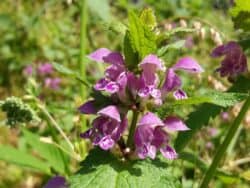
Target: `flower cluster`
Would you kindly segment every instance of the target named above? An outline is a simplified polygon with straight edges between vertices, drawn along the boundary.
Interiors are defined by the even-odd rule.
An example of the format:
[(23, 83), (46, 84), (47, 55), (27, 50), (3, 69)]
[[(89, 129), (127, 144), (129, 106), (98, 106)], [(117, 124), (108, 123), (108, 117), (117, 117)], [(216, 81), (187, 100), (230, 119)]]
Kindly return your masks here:
[(226, 77), (233, 78), (237, 76), (242, 73), (246, 72), (247, 70), (247, 59), (240, 45), (233, 41), (231, 41), (226, 44), (222, 45), (219, 46), (214, 49), (213, 50), (211, 54), (212, 57), (218, 57), (225, 56), (221, 63), (221, 67), (216, 70), (220, 73), (220, 74), (222, 77)]
[(16, 125), (18, 123), (25, 123), (29, 122), (33, 120), (38, 120), (38, 118), (35, 113), (29, 105), (23, 103), (23, 102), (20, 98), (14, 97), (10, 97), (0, 103), (0, 109), (4, 112), (6, 113), (7, 120), (6, 124), (12, 126)]
[(61, 79), (57, 77), (53, 77), (52, 75), (54, 71), (52, 64), (48, 63), (40, 63), (35, 70), (35, 66), (30, 64), (31, 65), (28, 65), (24, 68), (23, 73), (25, 76), (29, 76), (36, 75), (43, 80), (44, 87), (49, 88), (53, 90), (55, 90), (59, 89), (60, 83), (61, 83)]
[[(154, 159), (158, 150), (163, 156), (169, 159), (173, 159), (177, 157), (175, 150), (169, 145), (170, 141), (170, 137), (169, 133), (173, 131), (184, 131), (189, 129), (178, 117), (170, 116), (162, 120), (155, 114), (149, 111), (152, 106), (158, 107), (162, 105), (169, 94), (172, 94), (176, 100), (187, 98), (187, 94), (182, 89), (182, 83), (180, 78), (177, 74), (180, 70), (192, 73), (199, 73), (203, 71), (198, 63), (193, 59), (189, 57), (185, 57), (181, 59), (174, 65), (167, 69), (161, 60), (156, 55), (150, 54), (145, 57), (138, 65), (138, 69), (133, 72), (128, 70), (123, 57), (120, 53), (111, 51), (105, 48), (101, 48), (92, 53), (88, 56), (91, 60), (99, 62), (106, 63), (108, 66), (105, 72), (105, 77), (99, 80), (93, 87), (95, 91), (104, 93), (110, 97), (111, 103), (103, 107), (96, 105), (99, 99), (95, 98), (85, 103), (78, 108), (80, 112), (86, 114), (96, 114), (97, 118), (93, 120), (92, 127), (81, 135), (81, 137), (90, 139), (93, 144), (105, 150), (111, 149), (122, 137), (127, 131), (132, 134), (133, 146), (129, 145), (130, 149), (135, 149), (135, 152), (139, 158), (143, 159), (147, 157)], [(135, 114), (128, 131), (128, 113), (130, 110)], [(162, 72), (166, 75), (164, 80), (160, 80), (157, 72)], [(141, 118), (137, 121), (138, 115)]]

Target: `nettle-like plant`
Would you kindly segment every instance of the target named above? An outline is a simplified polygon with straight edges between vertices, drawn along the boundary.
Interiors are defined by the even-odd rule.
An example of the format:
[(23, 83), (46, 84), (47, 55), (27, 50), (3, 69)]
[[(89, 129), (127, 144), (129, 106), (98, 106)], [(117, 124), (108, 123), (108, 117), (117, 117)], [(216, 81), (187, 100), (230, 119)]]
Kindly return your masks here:
[[(156, 25), (155, 17), (150, 9), (145, 9), (139, 17), (133, 12), (129, 12), (129, 23), (125, 30), (123, 49), (123, 54), (106, 48), (101, 48), (88, 55), (89, 59), (95, 62), (106, 64), (105, 76), (94, 84), (91, 99), (79, 107), (79, 111), (84, 114), (92, 114), (97, 116), (92, 122), (90, 128), (81, 134), (82, 138), (90, 140), (93, 146), (97, 147), (90, 152), (87, 158), (83, 163), (83, 169), (69, 179), (71, 187), (176, 187), (181, 187), (177, 179), (171, 173), (171, 165), (168, 161), (178, 158), (178, 154), (171, 145), (171, 132), (182, 131), (183, 133), (178, 136), (176, 146), (178, 150), (189, 141), (183, 134), (191, 135), (212, 117), (224, 108), (232, 105), (246, 98), (249, 94), (229, 92), (225, 93), (209, 92), (204, 96), (188, 96), (182, 88), (182, 82), (178, 72), (183, 71), (190, 73), (193, 78), (195, 74), (203, 72), (202, 67), (192, 58), (187, 56), (179, 57), (178, 61), (167, 67), (161, 56), (172, 48), (178, 48), (182, 46), (179, 41), (165, 44), (167, 40), (180, 32), (192, 32), (192, 29), (180, 28), (161, 34)], [(221, 76), (226, 76), (232, 81), (237, 80), (239, 75), (247, 71), (246, 57), (241, 48), (236, 42), (229, 42), (228, 44), (219, 46), (211, 52), (213, 57), (225, 56), (220, 68), (217, 69)], [(177, 106), (201, 103), (207, 103), (188, 117), (187, 125), (171, 110)], [(190, 153), (181, 153), (180, 158), (190, 158)], [(157, 155), (158, 151), (162, 154), (163, 158)], [(194, 130), (189, 130), (191, 125)]]
[[(222, 77), (226, 77), (233, 85), (225, 92), (212, 91), (206, 89), (202, 96), (195, 92), (192, 96), (184, 89), (181, 76), (183, 72), (190, 73), (189, 79), (197, 79), (197, 75), (205, 71), (195, 59), (185, 55), (177, 58), (177, 62), (164, 62), (164, 55), (172, 49), (180, 50), (184, 46), (184, 42), (180, 38), (180, 33), (191, 33), (197, 30), (184, 27), (172, 29), (168, 31), (161, 31), (157, 26), (156, 19), (151, 9), (146, 9), (138, 16), (134, 11), (129, 11), (129, 17), (127, 26), (120, 23), (111, 27), (124, 36), (122, 52), (113, 51), (106, 48), (101, 48), (87, 55), (90, 62), (106, 64), (105, 75), (92, 86), (86, 77), (56, 63), (52, 63), (55, 69), (65, 75), (75, 78), (91, 91), (88, 100), (77, 109), (80, 113), (85, 114), (82, 118), (84, 125), (90, 124), (88, 128), (78, 136), (87, 141), (91, 141), (90, 151), (85, 159), (86, 149), (81, 148), (82, 141), (78, 140), (73, 144), (67, 135), (49, 112), (48, 108), (39, 98), (39, 93), (33, 79), (29, 77), (29, 83), (27, 89), (27, 95), (21, 100), (13, 97), (0, 102), (1, 110), (6, 112), (7, 124), (14, 126), (19, 123), (27, 123), (33, 120), (40, 120), (37, 116), (46, 119), (48, 123), (58, 131), (65, 142), (63, 145), (50, 140), (42, 140), (39, 136), (25, 129), (21, 130), (26, 143), (39, 155), (40, 159), (9, 146), (0, 146), (0, 159), (33, 168), (48, 175), (60, 174), (66, 177), (68, 184), (62, 176), (53, 177), (45, 187), (62, 187), (83, 188), (102, 187), (100, 188), (127, 187), (161, 187), (174, 188), (181, 187), (180, 177), (173, 172), (176, 164), (173, 159), (181, 159), (196, 164), (200, 171), (206, 174), (200, 187), (206, 187), (213, 176), (232, 178), (227, 172), (215, 170), (246, 113), (250, 105), (249, 91), (250, 87), (247, 66), (247, 58), (238, 42), (231, 41), (217, 47), (212, 51), (211, 56), (216, 57), (224, 56), (220, 67), (216, 70)], [(191, 152), (183, 152), (193, 135), (212, 119), (229, 107), (246, 99), (246, 100), (234, 122), (229, 129), (210, 166), (206, 164)], [(81, 164), (82, 168), (73, 176), (69, 171), (69, 157), (77, 161), (84, 160)], [(198, 105), (187, 117), (176, 114), (176, 108), (181, 108), (188, 105)], [(93, 120), (89, 123), (84, 117), (91, 116)], [(81, 64), (80, 73), (86, 68)], [(87, 92), (83, 88), (81, 92)], [(175, 140), (176, 132), (179, 132)]]

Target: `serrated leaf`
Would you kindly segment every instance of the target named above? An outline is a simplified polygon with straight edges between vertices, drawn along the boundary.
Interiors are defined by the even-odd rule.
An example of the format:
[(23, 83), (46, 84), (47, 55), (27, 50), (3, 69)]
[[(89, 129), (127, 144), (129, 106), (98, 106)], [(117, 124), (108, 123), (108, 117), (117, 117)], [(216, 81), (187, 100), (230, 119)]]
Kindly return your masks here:
[(113, 155), (108, 152), (96, 149), (91, 151), (89, 155), (86, 159), (82, 164), (82, 169), (75, 175), (71, 176), (69, 182), (71, 188), (91, 188), (95, 187), (108, 188), (116, 188), (120, 187), (125, 188), (142, 188), (181, 188), (180, 184), (177, 179), (167, 172), (168, 164), (159, 160), (159, 159), (152, 161), (148, 160), (138, 161), (129, 161), (123, 162), (114, 157)]
[(139, 61), (139, 57), (138, 53), (133, 51), (131, 43), (129, 39), (129, 34), (127, 30), (125, 37), (124, 38), (123, 50), (125, 58), (126, 65), (128, 69), (132, 71), (137, 68), (137, 64)]
[(39, 140), (39, 136), (36, 135), (27, 130), (23, 129), (23, 131), (24, 137), (26, 141), (40, 156), (41, 157), (47, 161), (48, 161), (48, 164), (56, 171), (62, 174), (66, 174), (68, 167), (69, 157), (63, 152), (60, 149), (53, 145), (52, 144), (44, 143)]
[[(188, 115), (188, 119), (185, 121), (188, 126), (191, 130), (179, 133), (176, 140), (175, 141), (175, 149), (179, 152), (187, 145), (195, 133), (199, 130), (204, 126), (208, 124), (209, 120), (214, 118), (215, 117), (220, 113), (223, 108), (217, 105), (211, 104), (201, 104), (196, 110), (192, 112)], [(249, 92), (250, 88), (250, 83), (249, 85), (250, 80), (248, 78), (241, 76), (236, 81), (232, 87), (227, 91), (232, 92), (238, 92), (245, 93)]]
[(157, 55), (160, 57), (164, 55), (167, 51), (172, 50), (179, 50), (184, 47), (185, 43), (185, 40), (179, 40), (179, 41), (169, 44), (161, 48), (157, 51)]
[(177, 105), (191, 105), (205, 103), (209, 103), (224, 107), (227, 107), (232, 106), (241, 101), (247, 98), (248, 95), (243, 93), (234, 93), (224, 92), (226, 93), (220, 92), (209, 92), (205, 94), (204, 95), (204, 96), (191, 97), (187, 99), (179, 100), (177, 100), (172, 104)]
[(235, 5), (232, 9), (231, 7), (230, 13), (233, 19), (234, 24), (235, 28), (240, 28), (246, 31), (249, 31), (250, 29), (250, 1), (246, 0), (235, 0)]
[(144, 25), (147, 25), (150, 29), (154, 29), (157, 25), (157, 23), (155, 15), (153, 9), (149, 8), (147, 8), (143, 10), (140, 16), (140, 19)]
[(128, 38), (130, 42), (132, 48), (134, 52), (134, 53), (138, 53), (140, 58), (141, 59), (147, 55), (151, 53), (155, 53), (156, 51), (156, 38), (155, 34), (151, 31), (147, 25), (144, 25), (135, 13), (131, 11), (129, 14), (129, 27)]
[(50, 174), (50, 169), (49, 165), (45, 162), (36, 158), (33, 156), (29, 154), (19, 150), (13, 147), (9, 146), (0, 145), (0, 160), (3, 160), (8, 162), (13, 163), (20, 166), (31, 168), (38, 171), (42, 172), (46, 174)]

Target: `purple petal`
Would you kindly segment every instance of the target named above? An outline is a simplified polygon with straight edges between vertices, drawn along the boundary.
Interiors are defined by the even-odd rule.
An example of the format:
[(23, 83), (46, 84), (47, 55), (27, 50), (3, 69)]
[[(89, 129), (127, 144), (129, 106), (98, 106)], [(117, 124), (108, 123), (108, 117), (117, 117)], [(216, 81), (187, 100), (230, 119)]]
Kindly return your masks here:
[(94, 61), (100, 62), (104, 62), (116, 65), (122, 65), (124, 62), (123, 58), (121, 54), (117, 52), (113, 52), (105, 48), (101, 48), (88, 55), (89, 58)]
[(176, 100), (186, 99), (189, 97), (187, 95), (183, 90), (179, 89), (173, 93), (173, 95)]
[(56, 176), (54, 177), (53, 177), (50, 179), (49, 180), (45, 186), (43, 187), (46, 188), (66, 188), (68, 187), (66, 181), (66, 179), (64, 177), (60, 176)]
[(152, 89), (151, 88), (146, 86), (147, 87), (142, 88), (138, 91), (138, 95), (143, 98), (145, 98), (149, 96), (151, 92)]
[(162, 127), (156, 127), (154, 131), (154, 138), (152, 142), (152, 144), (158, 148), (160, 148), (163, 144), (168, 142), (169, 141), (169, 137), (167, 133), (165, 133), (167, 132), (163, 130)]
[(183, 131), (190, 130), (185, 124), (183, 121), (178, 118), (173, 116), (171, 116), (167, 117), (164, 121), (164, 122), (168, 130), (173, 131)]
[(134, 138), (135, 145), (137, 148), (141, 148), (142, 147), (146, 144), (151, 144), (154, 135), (153, 134), (153, 128), (149, 126), (138, 126), (135, 131)]
[(104, 78), (100, 79), (94, 86), (94, 89), (98, 91), (100, 91), (104, 90), (106, 86), (109, 82), (109, 81)]
[(136, 148), (136, 152), (139, 158), (141, 159), (145, 159), (147, 157), (148, 153), (148, 149), (146, 145), (142, 146), (144, 147), (140, 147)]
[(165, 70), (165, 66), (164, 68), (162, 61), (156, 56), (152, 54), (148, 55), (142, 60), (142, 61), (139, 65), (139, 67), (143, 69), (143, 70), (148, 69), (152, 69), (153, 72), (157, 71), (155, 70), (160, 70), (164, 71)]
[(150, 93), (153, 98), (157, 99), (161, 98), (161, 91), (158, 89), (153, 88)]
[(142, 118), (141, 116), (140, 122), (139, 120), (138, 126), (148, 126), (153, 127), (160, 126), (164, 126), (164, 124), (161, 119), (151, 112), (147, 112)]
[(110, 53), (106, 56), (103, 57), (104, 62), (110, 63), (114, 65), (123, 65), (124, 63), (124, 61), (122, 55), (118, 52), (112, 52)]
[(110, 135), (108, 135), (104, 137), (99, 141), (99, 146), (104, 150), (108, 150), (112, 148), (115, 144), (114, 140), (112, 139)]
[(196, 62), (197, 61), (189, 57), (183, 57), (185, 58), (181, 58), (172, 68), (175, 70), (184, 70), (188, 72), (194, 73), (198, 73), (203, 72), (203, 70), (201, 66)]
[(116, 106), (112, 105), (108, 106), (99, 111), (98, 110), (98, 114), (103, 116), (108, 117), (117, 121), (117, 122), (121, 122), (120, 115), (118, 110)]
[(112, 52), (108, 49), (104, 48), (101, 48), (97, 50), (88, 55), (89, 58), (94, 61), (100, 62), (104, 62), (103, 57), (104, 57), (111, 53)]
[(125, 71), (125, 68), (121, 66), (111, 65), (106, 69), (105, 74), (106, 78), (110, 79), (110, 80), (114, 81), (118, 78), (121, 73)]
[(40, 64), (38, 67), (38, 74), (40, 75), (51, 74), (53, 71), (53, 66), (49, 63), (43, 63), (45, 64)]
[(172, 160), (177, 158), (178, 156), (178, 155), (175, 150), (171, 147), (167, 145), (167, 146), (161, 148), (160, 151), (165, 158)]
[(239, 50), (240, 48), (240, 47), (236, 42), (232, 41), (231, 41), (226, 44), (221, 45), (212, 50), (211, 56), (214, 57), (219, 57), (228, 53), (233, 50)]
[(172, 68), (168, 69), (168, 70), (166, 74), (166, 78), (164, 83), (163, 86), (162, 90), (167, 92), (175, 90), (175, 89), (180, 87), (181, 85), (181, 78), (180, 80), (179, 76), (177, 76)]
[(151, 159), (155, 159), (156, 155), (157, 149), (154, 145), (149, 145), (148, 148), (148, 155)]
[(127, 81), (127, 76), (126, 72), (122, 72), (118, 77), (116, 81), (120, 87), (121, 89), (122, 87), (122, 89), (126, 87), (127, 83), (128, 79)]
[(108, 83), (105, 87), (105, 91), (109, 93), (113, 94), (119, 91), (119, 85), (115, 82), (112, 81), (108, 82)]
[(83, 133), (80, 133), (80, 137), (82, 138), (89, 139), (92, 137), (93, 133), (93, 129), (91, 129), (93, 128), (89, 129)]
[(112, 139), (116, 141), (118, 141), (122, 135), (123, 133), (126, 129), (128, 125), (128, 121), (126, 117), (122, 120), (122, 121), (118, 126), (118, 127), (114, 133), (112, 135)]
[(31, 76), (33, 73), (33, 66), (31, 64), (26, 66), (25, 67), (23, 70), (23, 74), (27, 76)]
[(151, 55), (146, 56), (139, 65), (139, 67), (143, 69), (142, 75), (146, 85), (156, 85), (156, 84), (158, 80), (156, 73), (157, 70), (165, 70), (165, 69), (162, 64), (161, 60), (156, 56), (151, 54)]
[(82, 105), (78, 108), (79, 111), (84, 114), (96, 114), (97, 111), (94, 105), (95, 103), (95, 101), (93, 100), (89, 100), (91, 101), (88, 101)]

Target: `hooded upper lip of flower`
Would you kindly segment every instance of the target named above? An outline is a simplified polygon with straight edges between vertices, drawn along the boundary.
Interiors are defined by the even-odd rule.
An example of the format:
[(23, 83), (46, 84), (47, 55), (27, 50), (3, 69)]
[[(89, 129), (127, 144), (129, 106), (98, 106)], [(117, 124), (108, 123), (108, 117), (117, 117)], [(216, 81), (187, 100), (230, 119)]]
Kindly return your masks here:
[(185, 58), (181, 58), (177, 63), (167, 70), (165, 81), (163, 85), (162, 90), (163, 95), (167, 92), (173, 91), (179, 89), (179, 92), (174, 93), (174, 95), (176, 99), (185, 98), (186, 96), (185, 92), (181, 90), (180, 90), (182, 84), (181, 81), (180, 77), (177, 75), (175, 71), (180, 70), (182, 70), (191, 73), (199, 73), (203, 72), (203, 70), (201, 66), (193, 59), (190, 57), (183, 57)]

